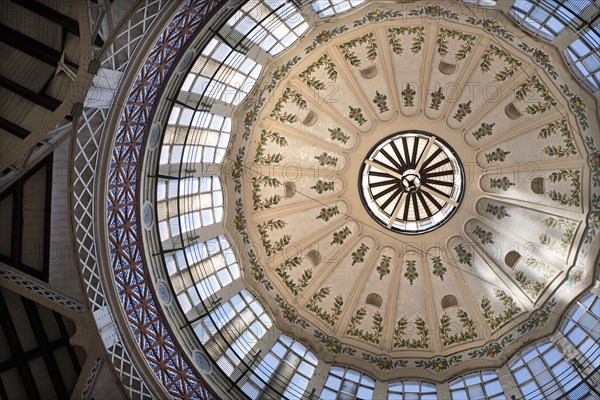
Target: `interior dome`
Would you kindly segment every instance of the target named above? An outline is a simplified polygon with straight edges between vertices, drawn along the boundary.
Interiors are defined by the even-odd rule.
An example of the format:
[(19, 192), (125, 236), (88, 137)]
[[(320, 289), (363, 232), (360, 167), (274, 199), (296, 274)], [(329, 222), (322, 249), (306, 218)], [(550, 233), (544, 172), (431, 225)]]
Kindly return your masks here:
[[(594, 140), (599, 128), (592, 97), (582, 89), (551, 46), (533, 40), (499, 10), (492, 16), (456, 2), (431, 3), (344, 2), (321, 9), (322, 3), (268, 2), (235, 2), (209, 27), (178, 58), (146, 130), (132, 128), (129, 108), (113, 153), (109, 197), (110, 243), (132, 242), (129, 218), (139, 224), (143, 251), (110, 253), (115, 270), (134, 261), (132, 273), (115, 272), (121, 303), (130, 320), (146, 332), (145, 316), (137, 308), (151, 308), (162, 329), (161, 343), (186, 363), (186, 381), (195, 384), (198, 374), (228, 396), (307, 398), (318, 392), (322, 398), (333, 398), (347, 389), (365, 399), (386, 385), (390, 394), (416, 381), (423, 392), (435, 385), (455, 394), (479, 384), (494, 399), (506, 368), (520, 369), (516, 359), (532, 341), (542, 356), (550, 351), (537, 341), (557, 332), (565, 309), (592, 284), (598, 246), (596, 201), (591, 187), (598, 177)], [(133, 157), (121, 149), (122, 142), (144, 162), (135, 190), (140, 216), (122, 202)], [(140, 282), (153, 288), (134, 307)], [(160, 351), (152, 351), (148, 362), (163, 371)], [(153, 55), (143, 71), (155, 73)]]
[[(250, 268), (242, 273), (245, 280), (269, 306), (280, 329), (304, 340), (320, 357), (375, 372), (380, 380), (414, 375), (438, 380), (473, 365), (497, 365), (497, 357), (481, 351), (493, 344), (508, 355), (517, 348), (514, 332), (524, 326), (542, 332), (557, 302), (557, 292), (565, 290), (583, 235), (588, 200), (581, 193), (581, 178), (590, 173), (580, 133), (586, 123), (546, 66), (531, 58), (519, 39), (498, 21), (462, 17), (448, 9), (417, 4), (402, 12), (372, 4), (358, 12), (348, 15), (301, 39), (297, 45), (265, 67), (266, 90), (259, 84), (235, 118), (245, 118), (231, 152), (234, 163), (227, 197), (238, 199), (232, 221), (240, 239), (252, 244)], [(399, 190), (406, 171), (429, 191)], [(420, 224), (413, 221), (427, 216), (425, 208), (440, 208), (444, 217)], [(421, 154), (427, 172), (434, 176), (417, 176)], [(393, 193), (406, 195), (406, 203), (394, 203)], [(400, 125), (403, 132), (429, 132), (433, 134), (413, 133), (394, 135)], [(374, 172), (385, 179), (378, 190)]]

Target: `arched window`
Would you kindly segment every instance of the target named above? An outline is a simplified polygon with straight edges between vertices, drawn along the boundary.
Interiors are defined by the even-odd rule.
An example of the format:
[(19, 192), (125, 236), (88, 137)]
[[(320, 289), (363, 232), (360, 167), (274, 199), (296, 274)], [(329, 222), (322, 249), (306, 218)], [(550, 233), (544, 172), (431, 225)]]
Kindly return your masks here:
[(436, 385), (433, 383), (415, 380), (404, 380), (402, 381), (392, 382), (388, 384), (388, 389), (387, 400), (403, 400), (407, 399), (430, 400), (437, 400), (437, 392)]
[(197, 163), (222, 163), (231, 137), (231, 128), (232, 122), (231, 118), (216, 114), (200, 111), (196, 111), (190, 108), (174, 106), (171, 110), (163, 140), (160, 157), (160, 165), (168, 164), (185, 166)]
[(165, 255), (165, 262), (172, 286), (182, 309), (189, 319), (195, 318), (199, 313), (188, 313), (200, 303), (200, 299), (204, 300), (240, 277), (240, 270), (235, 255), (232, 250), (230, 243), (225, 236), (221, 235), (205, 242), (189, 246), (185, 249)]
[[(220, 178), (216, 176), (208, 177), (189, 178), (178, 180), (160, 180), (157, 195), (157, 207), (159, 234), (162, 241), (210, 225), (221, 222), (223, 218), (224, 207), (223, 200), (223, 190)], [(177, 215), (178, 210), (181, 214)]]
[(271, 320), (260, 300), (245, 289), (233, 296), (230, 300), (210, 311), (209, 315), (191, 324), (197, 336), (208, 352), (225, 374), (232, 376), (236, 367), (250, 352), (264, 335), (272, 324)]
[(575, 76), (580, 81), (593, 92), (599, 91), (600, 85), (600, 36), (597, 32), (600, 31), (598, 27), (595, 32), (589, 29), (584, 33), (563, 51), (564, 58)]
[(565, 316), (561, 327), (561, 331), (576, 348), (582, 353), (584, 357), (593, 368), (600, 367), (600, 298), (595, 294), (590, 292), (581, 297), (570, 309)]
[(286, 335), (281, 335), (267, 354), (253, 371), (248, 380), (242, 387), (243, 392), (252, 399), (263, 398), (280, 398), (282, 394), (287, 399), (299, 399), (303, 397), (305, 391), (318, 363), (317, 357), (302, 343)]
[(308, 24), (300, 13), (297, 7), (291, 2), (284, 0), (257, 1), (248, 2), (232, 17), (227, 21), (227, 25), (234, 29), (243, 36), (247, 35), (249, 40), (260, 47), (265, 51), (274, 56), (294, 44), (298, 39), (308, 28)]
[(365, 2), (367, 0), (316, 0), (312, 2), (313, 9), (318, 13), (320, 18), (327, 18), (341, 14), (357, 7)]
[(509, 268), (514, 269), (515, 266), (521, 257), (520, 253), (511, 250), (506, 254), (505, 259), (505, 263)]
[(496, 5), (497, 1), (495, 0), (460, 0), (464, 3), (469, 5), (473, 5), (483, 7), (492, 7)]
[(348, 367), (334, 365), (330, 369), (329, 374), (319, 398), (322, 400), (347, 400), (360, 399), (365, 400), (372, 399), (375, 385), (375, 380), (362, 372)]
[(461, 376), (449, 382), (450, 393), (453, 400), (505, 400), (502, 387), (495, 371), (479, 371)]
[(512, 373), (516, 381), (523, 396), (528, 400), (558, 398), (567, 391), (581, 382), (580, 377), (573, 367), (569, 365), (557, 348), (549, 341), (535, 343), (518, 353), (508, 364), (509, 369)]
[(443, 309), (446, 309), (451, 307), (458, 306), (458, 302), (457, 298), (453, 295), (445, 295), (441, 300), (441, 305)]
[(199, 96), (221, 101), (227, 104), (237, 105), (242, 102), (253, 87), (261, 72), (262, 66), (242, 53), (232, 49), (229, 45), (218, 38), (214, 37), (204, 49), (184, 81), (181, 90), (192, 94), (189, 98), (196, 105)]
[[(566, 26), (566, 22), (573, 19), (572, 14), (558, 2), (543, 0), (516, 0), (508, 14), (516, 21), (516, 23), (522, 26), (537, 36), (550, 41), (556, 37)], [(575, 2), (570, 3), (590, 4), (592, 0), (579, 0)]]

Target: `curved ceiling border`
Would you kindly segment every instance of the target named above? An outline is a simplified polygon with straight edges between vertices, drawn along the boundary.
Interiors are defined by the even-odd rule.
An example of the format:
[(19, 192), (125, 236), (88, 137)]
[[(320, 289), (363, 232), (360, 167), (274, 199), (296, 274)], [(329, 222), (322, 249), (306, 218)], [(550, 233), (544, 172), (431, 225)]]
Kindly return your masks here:
[(154, 289), (148, 283), (149, 277), (141, 256), (141, 242), (138, 238), (138, 211), (137, 204), (139, 171), (137, 167), (141, 157), (142, 147), (162, 87), (177, 61), (205, 22), (210, 19), (225, 2), (218, 0), (191, 0), (181, 6), (158, 36), (129, 89), (126, 103), (120, 116), (118, 129), (109, 150), (108, 170), (106, 199), (97, 209), (105, 208), (107, 224), (109, 261), (113, 271), (115, 288), (136, 345), (144, 356), (147, 364), (163, 387), (174, 398), (213, 398), (212, 390), (192, 367), (175, 342), (169, 327), (165, 322), (153, 294)]
[[(584, 239), (562, 287), (523, 322), (479, 348), (458, 351), (453, 354), (425, 359), (393, 359), (385, 355), (371, 354), (363, 350), (360, 354), (382, 372), (380, 378), (385, 380), (397, 377), (385, 372), (398, 368), (408, 368), (418, 371), (418, 377), (438, 382), (446, 381), (449, 377), (481, 367), (492, 368), (500, 367), (520, 348), (553, 333), (560, 325), (562, 313), (575, 300), (576, 294), (593, 284), (599, 242), (597, 234), (600, 230), (600, 196), (589, 193), (590, 202)], [(489, 13), (479, 18), (469, 6), (450, 2), (434, 6), (427, 2), (404, 4), (407, 14), (396, 13), (373, 4), (361, 9), (362, 13), (353, 12), (347, 26), (318, 34), (311, 30), (307, 36), (314, 37), (313, 44), (304, 50), (308, 55), (320, 45), (328, 42), (341, 33), (366, 24), (391, 19), (404, 18), (408, 15), (424, 18), (442, 19), (478, 27), (497, 37), (507, 45), (528, 54), (536, 65), (554, 81), (559, 78), (554, 66), (546, 58), (560, 64), (562, 59), (556, 49), (537, 43), (543, 50), (531, 47), (534, 42), (526, 34), (514, 36), (505, 27), (509, 27), (524, 32), (511, 20), (497, 9), (491, 17)], [(229, 176), (228, 195), (236, 202), (235, 215), (227, 215), (226, 228), (245, 245), (252, 244), (243, 207), (237, 205), (244, 198), (241, 189), (244, 172), (244, 160), (250, 144), (252, 130), (262, 110), (276, 87), (303, 57), (297, 57), (285, 64), (266, 68), (256, 86), (265, 90), (250, 96), (240, 107), (238, 118), (244, 117), (243, 127), (234, 130), (231, 155), (232, 163)], [(561, 76), (560, 89), (577, 120), (579, 133), (585, 142), (591, 174), (587, 177), (590, 188), (600, 186), (600, 152), (593, 138), (597, 133), (590, 125), (586, 111), (594, 106), (597, 100), (586, 91), (581, 89), (567, 68), (563, 65), (565, 74)], [(298, 314), (288, 312), (291, 308), (285, 301), (281, 304), (263, 294), (262, 298), (273, 312), (278, 325), (284, 333), (290, 333), (307, 342), (312, 342), (309, 325), (313, 326)], [(239, 257), (249, 265), (251, 274), (243, 277), (251, 286), (263, 293), (273, 287), (255, 250), (251, 247)], [(318, 351), (324, 362), (338, 362), (363, 369), (361, 365), (348, 356)], [(577, 87), (576, 94), (572, 89)], [(480, 365), (483, 359), (485, 366)]]

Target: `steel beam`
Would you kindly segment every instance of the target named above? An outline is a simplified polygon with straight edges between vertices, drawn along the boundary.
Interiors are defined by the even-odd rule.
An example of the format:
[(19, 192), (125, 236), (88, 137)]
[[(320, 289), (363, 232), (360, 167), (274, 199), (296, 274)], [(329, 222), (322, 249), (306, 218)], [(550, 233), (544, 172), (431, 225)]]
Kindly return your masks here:
[[(53, 22), (59, 25), (68, 32), (76, 36), (80, 36), (79, 27), (79, 22), (46, 5), (33, 0), (11, 0), (15, 3), (31, 11), (36, 14)], [(105, 43), (99, 35), (96, 36), (94, 44), (99, 47), (100, 47)]]
[(28, 136), (31, 132), (23, 128), (18, 125), (11, 122), (1, 117), (0, 118), (0, 129), (2, 129), (15, 136), (21, 139), (23, 139)]
[(36, 385), (33, 375), (28, 363), (14, 323), (11, 316), (3, 295), (0, 290), (0, 321), (2, 321), (2, 327), (12, 356), (17, 362), (17, 369), (28, 398), (33, 399), (40, 399), (41, 397)]
[[(61, 58), (62, 52), (56, 49), (38, 41), (24, 34), (5, 25), (0, 24), (0, 41), (12, 47), (54, 67), (58, 66), (58, 64)], [(78, 65), (65, 59), (65, 64), (77, 69), (78, 69)]]
[(57, 109), (61, 104), (62, 102), (59, 100), (47, 95), (38, 93), (11, 80), (3, 76), (0, 76), (0, 86), (48, 110), (53, 111)]

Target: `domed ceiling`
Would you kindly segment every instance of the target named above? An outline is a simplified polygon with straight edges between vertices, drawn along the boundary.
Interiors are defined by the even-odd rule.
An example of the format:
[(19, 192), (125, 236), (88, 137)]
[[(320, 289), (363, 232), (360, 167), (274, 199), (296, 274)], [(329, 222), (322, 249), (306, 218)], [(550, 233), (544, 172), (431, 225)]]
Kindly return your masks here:
[(311, 30), (294, 48), (267, 65), (263, 80), (238, 111), (235, 141), (228, 157), (236, 159), (226, 180), (227, 198), (236, 207), (227, 214), (227, 226), (244, 245), (238, 251), (246, 262), (243, 278), (270, 307), (279, 327), (306, 342), (325, 360), (340, 362), (377, 372), (380, 380), (408, 375), (440, 380), (475, 365), (497, 366), (528, 339), (527, 333), (550, 334), (548, 321), (580, 290), (572, 285), (584, 277), (587, 266), (576, 259), (587, 254), (579, 247), (592, 240), (584, 235), (591, 197), (583, 189), (592, 176), (583, 137), (598, 128), (596, 118), (587, 120), (584, 101), (559, 77), (569, 72), (550, 60), (557, 52), (509, 28), (510, 21), (481, 18), (453, 7), (416, 3), (394, 11), (393, 4), (373, 2), (366, 8)]

